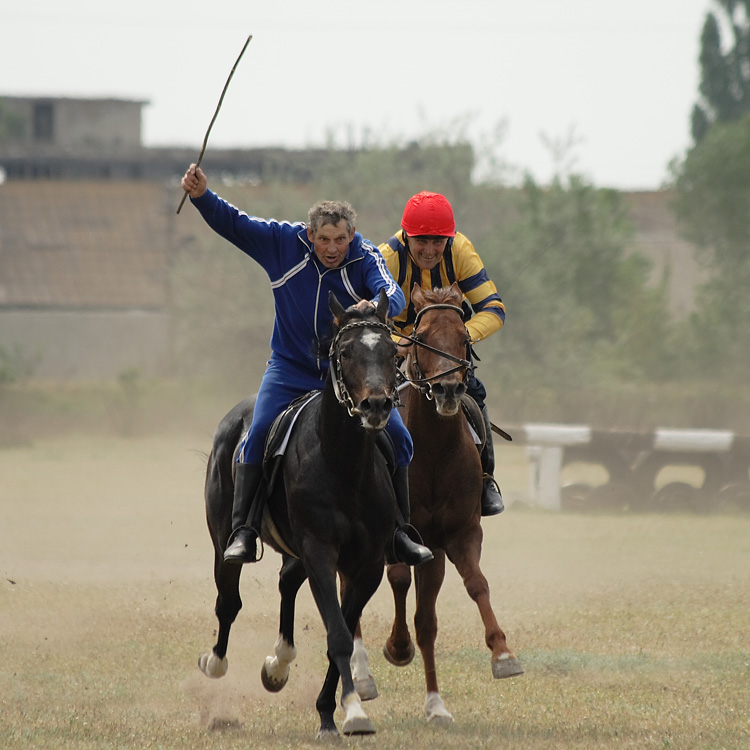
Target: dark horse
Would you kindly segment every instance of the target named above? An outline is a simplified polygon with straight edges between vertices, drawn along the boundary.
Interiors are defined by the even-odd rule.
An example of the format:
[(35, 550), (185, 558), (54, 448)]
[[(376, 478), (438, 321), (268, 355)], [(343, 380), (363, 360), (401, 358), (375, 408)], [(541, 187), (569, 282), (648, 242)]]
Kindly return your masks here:
[[(404, 420), (414, 440), (414, 455), (409, 469), (411, 520), (434, 555), (434, 560), (415, 568), (416, 594), (415, 626), (417, 642), (423, 658), (427, 693), (424, 710), (429, 721), (438, 724), (448, 724), (453, 720), (439, 694), (435, 658), (435, 644), (437, 633), (436, 601), (445, 576), (445, 557), (452, 562), (461, 576), (468, 594), (477, 604), (485, 629), (485, 641), (491, 653), (492, 677), (501, 678), (522, 674), (521, 665), (509, 648), (490, 604), (489, 585), (479, 566), (483, 535), (480, 519), (482, 484), (482, 470), (479, 451), (462, 408), (466, 387), (464, 383), (470, 364), (467, 358), (471, 339), (464, 325), (461, 306), (462, 294), (456, 283), (449, 288), (422, 291), (418, 285), (413, 286), (412, 299), (417, 315), (412, 336), (413, 344), (406, 361), (406, 373), (411, 385), (404, 398)], [(406, 565), (388, 566), (388, 578), (394, 593), (395, 617), (391, 633), (384, 647), (384, 656), (395, 666), (404, 666), (413, 660), (414, 648), (406, 621), (406, 596), (411, 583), (411, 571)], [(357, 674), (358, 681), (367, 681), (367, 675)], [(363, 648), (358, 638), (357, 651)]]
[[(328, 300), (334, 319), (329, 372), (323, 392), (301, 410), (292, 431), (275, 486), (271, 488), (260, 538), (283, 556), (280, 578), (280, 629), (273, 656), (267, 656), (260, 675), (266, 689), (280, 691), (288, 680), (289, 666), (297, 654), (294, 642), (294, 607), (297, 592), (307, 578), (326, 630), (329, 668), (316, 704), (321, 720), (318, 736), (339, 734), (334, 719), (337, 684), (342, 679), (343, 734), (369, 734), (375, 731), (354, 688), (350, 665), (353, 646), (352, 634), (362, 611), (383, 578), (384, 551), (393, 534), (396, 521), (396, 499), (385, 459), (375, 441), (386, 425), (396, 397), (395, 347), (387, 320), (388, 300), (383, 292), (376, 306), (366, 301), (345, 310), (332, 294)], [(232, 408), (218, 426), (208, 464), (205, 488), (207, 520), (215, 551), (214, 574), (218, 592), (215, 611), (219, 621), (218, 640), (212, 651), (201, 656), (199, 666), (206, 675), (217, 678), (226, 673), (229, 631), (241, 607), (239, 580), (242, 566), (224, 563), (223, 555), (230, 533), (233, 492), (233, 474), (239, 441), (252, 419), (253, 399), (249, 399)], [(342, 597), (339, 603), (337, 573), (341, 577)]]

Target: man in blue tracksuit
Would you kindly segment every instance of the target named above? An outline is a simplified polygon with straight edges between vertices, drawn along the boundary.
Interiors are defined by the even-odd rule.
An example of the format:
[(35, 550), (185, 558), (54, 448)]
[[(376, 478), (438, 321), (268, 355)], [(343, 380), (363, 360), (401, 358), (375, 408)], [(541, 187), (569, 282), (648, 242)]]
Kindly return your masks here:
[[(354, 230), (355, 214), (349, 203), (325, 201), (310, 208), (307, 224), (267, 220), (249, 216), (208, 190), (206, 173), (192, 164), (182, 179), (182, 186), (209, 226), (260, 264), (269, 276), (274, 296), (276, 312), (271, 340), (272, 354), (258, 392), (252, 425), (240, 448), (236, 469), (231, 534), (224, 558), (226, 562), (239, 564), (256, 561), (257, 531), (249, 526), (253, 501), (262, 481), (262, 463), (265, 438), (274, 419), (297, 397), (324, 387), (329, 365), (327, 356), (322, 353), (321, 341), (330, 331), (333, 318), (328, 306), (328, 295), (331, 290), (345, 307), (366, 299), (376, 299), (383, 288), (387, 293), (391, 318), (406, 306), (403, 293), (390, 274), (379, 251)], [(386, 428), (394, 443), (397, 467), (393, 479), (398, 504), (405, 522), (409, 520), (408, 469), (413, 450), (411, 438), (398, 412), (394, 409)], [(394, 534), (393, 547), (397, 559), (412, 566), (433, 558), (428, 548), (411, 541), (401, 524)]]

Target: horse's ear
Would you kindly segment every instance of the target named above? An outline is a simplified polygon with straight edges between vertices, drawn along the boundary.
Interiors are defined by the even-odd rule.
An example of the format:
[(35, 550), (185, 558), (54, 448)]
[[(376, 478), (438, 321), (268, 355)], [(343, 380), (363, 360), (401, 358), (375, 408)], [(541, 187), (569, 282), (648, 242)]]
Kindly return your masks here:
[(459, 307), (463, 299), (463, 293), (459, 287), (458, 282), (454, 281), (450, 288), (452, 294), (457, 297), (459, 301), (458, 303)]
[(338, 300), (333, 291), (329, 291), (329, 307), (333, 315), (335, 324), (339, 327), (345, 314), (345, 309)]
[(376, 314), (384, 323), (388, 317), (389, 307), (389, 300), (386, 292), (384, 288), (381, 288), (379, 293), (378, 302), (376, 308)]
[(418, 283), (414, 282), (411, 293), (411, 299), (415, 309), (425, 304), (424, 294), (423, 296), (422, 290)]

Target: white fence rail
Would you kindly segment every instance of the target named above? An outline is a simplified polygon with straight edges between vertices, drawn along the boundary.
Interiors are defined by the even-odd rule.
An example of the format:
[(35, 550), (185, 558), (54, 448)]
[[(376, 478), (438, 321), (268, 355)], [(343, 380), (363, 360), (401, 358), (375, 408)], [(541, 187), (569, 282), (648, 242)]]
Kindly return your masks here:
[[(707, 511), (731, 506), (750, 511), (750, 437), (739, 436), (730, 431), (706, 429), (658, 429), (648, 433), (598, 430), (583, 425), (525, 424), (507, 429), (515, 442), (525, 444), (530, 460), (530, 501), (539, 507), (552, 510), (626, 507), (633, 510), (663, 510), (677, 508)], [(609, 479), (603, 484), (595, 487), (582, 482), (562, 486), (562, 474), (565, 466), (576, 462), (598, 464), (606, 470)], [(681, 481), (657, 487), (656, 480), (662, 469), (671, 466), (693, 466), (702, 470), (704, 483), (700, 487)]]

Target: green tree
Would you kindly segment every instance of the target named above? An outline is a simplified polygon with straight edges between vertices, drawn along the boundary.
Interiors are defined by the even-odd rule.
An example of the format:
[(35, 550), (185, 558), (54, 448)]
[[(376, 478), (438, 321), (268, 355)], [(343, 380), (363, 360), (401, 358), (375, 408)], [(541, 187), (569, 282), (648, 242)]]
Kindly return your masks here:
[(750, 306), (747, 291), (750, 286), (750, 113), (737, 120), (726, 123), (714, 123), (702, 141), (689, 151), (683, 162), (673, 165), (676, 216), (684, 236), (699, 247), (698, 257), (712, 273), (710, 279), (700, 290), (698, 310), (691, 316), (685, 351), (691, 353), (689, 369), (706, 374), (721, 372), (725, 378), (745, 378), (750, 367)]
[(672, 169), (676, 191), (675, 209), (685, 237), (701, 249), (701, 257), (705, 263), (717, 267), (718, 272), (732, 276), (738, 264), (747, 261), (750, 244), (750, 113), (735, 121), (715, 124), (700, 144), (691, 149), (682, 162), (674, 165)]
[[(549, 186), (540, 186), (529, 177), (521, 190), (492, 191), (479, 187), (472, 203), (488, 217), (496, 217), (494, 224), (473, 223), (482, 230), (471, 235), (508, 307), (508, 328), (502, 338), (502, 351), (490, 365), (502, 371), (505, 382), (517, 377), (556, 389), (562, 383), (593, 383), (604, 375), (614, 377), (663, 377), (666, 373), (664, 341), (668, 335), (669, 322), (664, 285), (649, 286), (650, 263), (644, 257), (626, 252), (633, 231), (618, 192), (596, 188), (577, 174), (555, 178)], [(654, 345), (654, 335), (662, 337), (662, 345)], [(495, 205), (484, 205), (483, 195)]]
[[(692, 111), (691, 124), (692, 136), (696, 144), (702, 141), (713, 123), (733, 121), (750, 112), (750, 0), (716, 0), (719, 13), (708, 12), (701, 35), (699, 98)], [(726, 42), (727, 31), (731, 39), (731, 43)], [(722, 36), (723, 27), (726, 35)]]
[(750, 330), (747, 325), (750, 306), (746, 299), (750, 275), (750, 0), (716, 0), (717, 12), (707, 14), (701, 37), (699, 102), (694, 107), (691, 126), (695, 143), (682, 160), (675, 160), (671, 166), (672, 183), (675, 193), (675, 213), (683, 236), (698, 247), (697, 258), (712, 272), (709, 281), (699, 290), (697, 310), (684, 322), (680, 336), (684, 371), (702, 375), (721, 373), (724, 379), (745, 379), (750, 362)]

